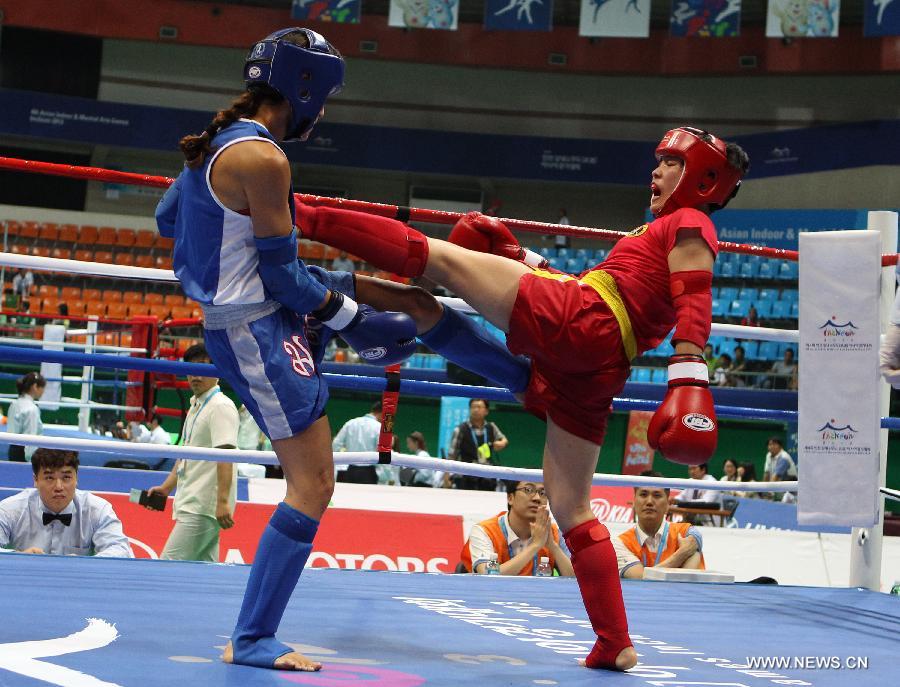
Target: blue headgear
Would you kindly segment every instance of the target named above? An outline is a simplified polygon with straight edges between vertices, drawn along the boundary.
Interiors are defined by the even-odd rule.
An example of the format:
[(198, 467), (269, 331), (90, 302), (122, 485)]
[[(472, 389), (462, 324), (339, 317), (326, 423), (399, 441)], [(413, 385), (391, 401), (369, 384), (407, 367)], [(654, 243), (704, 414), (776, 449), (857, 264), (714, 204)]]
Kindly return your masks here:
[[(244, 69), (244, 79), (248, 88), (254, 84), (266, 84), (277, 92), (289, 102), (292, 110), (291, 127), (284, 140), (297, 140), (310, 131), (327, 98), (341, 90), (344, 76), (344, 60), (324, 37), (312, 30), (294, 27), (276, 31), (255, 44), (248, 55)], [(309, 46), (304, 47), (282, 40), (284, 35), (301, 32), (308, 38)]]

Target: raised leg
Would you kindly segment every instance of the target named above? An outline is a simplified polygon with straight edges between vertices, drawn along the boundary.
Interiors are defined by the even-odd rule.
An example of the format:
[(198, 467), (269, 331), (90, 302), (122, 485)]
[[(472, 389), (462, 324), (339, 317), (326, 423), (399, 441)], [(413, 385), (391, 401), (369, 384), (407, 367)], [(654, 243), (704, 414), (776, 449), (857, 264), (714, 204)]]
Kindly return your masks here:
[(626, 670), (636, 665), (637, 655), (630, 642), (616, 556), (607, 528), (597, 521), (590, 508), (590, 491), (592, 475), (596, 467), (600, 446), (575, 436), (558, 426), (548, 417), (547, 424), (547, 436), (544, 453), (544, 479), (552, 511), (564, 533), (585, 607), (592, 626), (598, 637), (594, 646), (585, 661), (586, 667)]
[(241, 610), (232, 638), (223, 655), (225, 662), (288, 670), (317, 671), (322, 665), (296, 652), (275, 638), (275, 633), (311, 550), (319, 522), (333, 493), (333, 464), (328, 420), (324, 416), (302, 432), (289, 438), (273, 441), (273, 447), (284, 470), (287, 486), (286, 500), (278, 506), (261, 538), (250, 574)]

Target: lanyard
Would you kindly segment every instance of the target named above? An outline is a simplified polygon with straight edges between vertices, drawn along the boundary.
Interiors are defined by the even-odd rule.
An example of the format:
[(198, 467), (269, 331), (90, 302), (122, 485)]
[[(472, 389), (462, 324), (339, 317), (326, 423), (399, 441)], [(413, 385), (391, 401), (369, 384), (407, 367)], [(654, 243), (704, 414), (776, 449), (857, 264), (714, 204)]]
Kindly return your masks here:
[[(481, 445), (478, 440), (474, 429), (470, 423), (469, 425), (470, 433), (474, 444), (476, 449)], [(484, 428), (484, 444), (490, 443), (488, 441), (488, 423), (485, 423)]]
[[(505, 520), (502, 516), (499, 521), (504, 539), (507, 541), (508, 555), (511, 560), (513, 557), (512, 547), (509, 543), (508, 531), (505, 522)], [(538, 555), (536, 554), (533, 559), (532, 564), (532, 576), (534, 576), (537, 571), (538, 563)]]
[[(664, 525), (658, 546), (656, 555), (656, 559), (653, 565), (655, 567), (660, 563), (662, 554), (667, 546), (667, 539), (669, 524), (667, 520)], [(643, 566), (648, 567), (646, 556), (646, 539), (644, 544), (641, 548), (641, 555)], [(637, 536), (637, 526), (635, 526), (635, 532)]]
[(196, 424), (196, 422), (200, 414), (212, 397), (214, 397), (220, 390), (219, 388), (215, 388), (206, 398), (197, 411), (193, 416), (193, 421), (190, 426), (190, 429), (187, 431), (184, 445), (189, 445), (193, 430)]

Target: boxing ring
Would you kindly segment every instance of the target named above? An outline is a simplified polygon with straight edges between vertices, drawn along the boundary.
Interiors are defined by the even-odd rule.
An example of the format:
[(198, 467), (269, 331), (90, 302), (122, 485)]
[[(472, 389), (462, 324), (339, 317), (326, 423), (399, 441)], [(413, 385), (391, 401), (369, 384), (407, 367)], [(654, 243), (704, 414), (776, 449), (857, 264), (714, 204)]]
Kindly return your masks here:
[[(248, 566), (0, 554), (0, 602), (6, 622), (0, 624), (0, 687), (45, 684), (88, 687), (158, 684), (302, 685), (404, 687), (474, 683), (490, 685), (730, 685), (882, 685), (892, 680), (900, 653), (900, 610), (897, 597), (866, 590), (746, 584), (684, 583), (623, 580), (623, 592), (639, 664), (626, 674), (588, 671), (577, 664), (594, 642), (575, 580), (316, 569), (307, 569), (285, 613), (278, 637), (325, 665), (319, 673), (284, 673), (222, 664), (218, 657), (232, 629), (249, 572)], [(165, 456), (233, 462), (276, 463), (274, 453), (133, 444), (108, 441), (6, 434), (0, 442), (95, 451), (132, 458)], [(214, 375), (215, 366), (126, 356), (105, 352), (37, 349), (0, 342), (0, 361), (39, 362), (176, 374)], [(96, 276), (172, 282), (172, 271), (0, 253), (0, 265)], [(464, 463), (392, 453), (390, 464), (496, 478), (540, 480), (541, 471)], [(479, 397), (512, 402), (507, 390), (402, 379), (399, 395)], [(713, 333), (798, 343), (798, 332), (713, 324)], [(855, 579), (871, 579), (873, 546), (880, 553), (880, 530), (856, 530), (853, 535), (866, 560), (856, 565)], [(683, 488), (696, 486), (694, 481), (597, 474), (594, 485), (640, 485)], [(389, 384), (384, 377), (364, 377), (326, 373), (330, 387), (383, 393)], [(717, 416), (795, 421), (797, 412), (717, 405)], [(792, 491), (797, 483), (708, 483), (705, 488), (734, 491)], [(335, 464), (376, 464), (387, 459), (375, 453), (335, 453)], [(615, 233), (531, 223), (532, 229), (609, 238)], [(653, 410), (659, 402), (617, 398), (614, 409)], [(126, 175), (127, 182), (164, 186), (162, 178)], [(735, 251), (766, 255), (773, 249), (737, 245)], [(881, 427), (900, 428), (898, 419), (881, 417)], [(354, 201), (322, 201), (359, 210)], [(778, 250), (772, 254), (796, 260), (796, 253)], [(446, 299), (445, 305), (466, 308), (458, 299)], [(122, 182), (121, 173), (102, 170)]]

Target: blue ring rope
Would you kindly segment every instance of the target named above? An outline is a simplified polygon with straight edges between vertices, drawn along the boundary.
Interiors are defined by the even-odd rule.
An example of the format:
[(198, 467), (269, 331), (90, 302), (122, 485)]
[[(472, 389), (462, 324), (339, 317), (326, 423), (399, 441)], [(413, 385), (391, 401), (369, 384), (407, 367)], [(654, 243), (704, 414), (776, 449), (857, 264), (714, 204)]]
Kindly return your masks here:
[[(196, 363), (142, 358), (25, 348), (0, 344), (0, 360), (23, 362), (55, 362), (72, 365), (120, 369), (129, 369), (180, 375), (219, 376), (217, 369), (211, 364)], [(412, 380), (401, 380), (401, 393), (430, 397), (451, 396), (486, 399), (503, 402), (516, 402), (514, 396), (507, 390), (499, 388)], [(715, 409), (718, 417), (757, 419), (790, 422), (797, 420), (798, 411), (716, 405)], [(324, 373), (323, 378), (334, 388), (380, 392), (385, 389), (386, 379), (382, 377), (366, 377)], [(612, 406), (616, 410), (654, 410), (660, 405), (659, 401), (635, 399), (615, 399)], [(881, 427), (891, 429), (900, 429), (900, 418), (881, 418)]]

